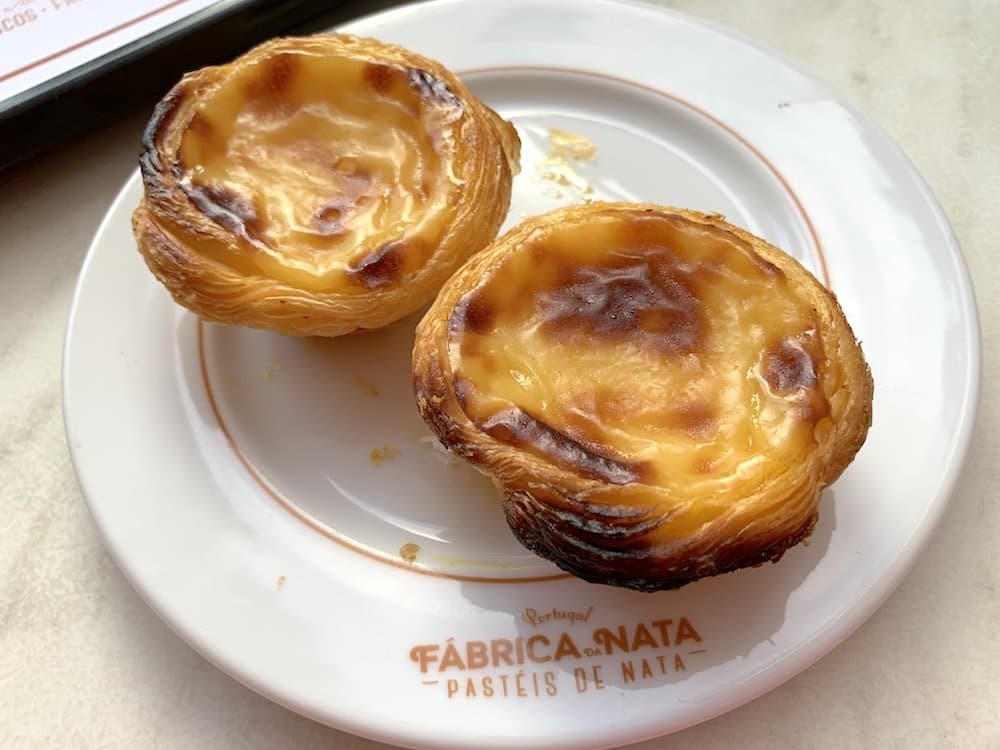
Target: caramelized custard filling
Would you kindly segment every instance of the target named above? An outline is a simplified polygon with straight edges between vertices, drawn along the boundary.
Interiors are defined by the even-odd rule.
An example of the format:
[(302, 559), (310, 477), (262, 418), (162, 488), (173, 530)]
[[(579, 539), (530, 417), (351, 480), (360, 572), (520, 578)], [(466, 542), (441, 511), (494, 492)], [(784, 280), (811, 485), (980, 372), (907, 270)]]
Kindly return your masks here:
[[(784, 273), (731, 233), (673, 215), (646, 213), (623, 220), (620, 216), (596, 215), (585, 223), (541, 229), (486, 272), (481, 282), (459, 299), (449, 318), (447, 349), (459, 403), (471, 422), (496, 440), (516, 446), (577, 473), (615, 485), (641, 485), (679, 500), (697, 498), (698, 508), (688, 508), (689, 522), (704, 522), (816, 448), (823, 429), (830, 429), (830, 398), (839, 386), (840, 370), (825, 358), (814, 308), (790, 290)], [(643, 492), (632, 494), (633, 502), (642, 502)]]
[(411, 269), (419, 268), (447, 229), (452, 192), (463, 183), (452, 162), (464, 108), (444, 83), (422, 70), (349, 58), (315, 54), (303, 50), (282, 52), (236, 69), (198, 99), (184, 128), (174, 168), (183, 190), (200, 211), (231, 232), (240, 241), (208, 249), (213, 259), (241, 269), (251, 267), (272, 278), (313, 290), (361, 291), (389, 283)]

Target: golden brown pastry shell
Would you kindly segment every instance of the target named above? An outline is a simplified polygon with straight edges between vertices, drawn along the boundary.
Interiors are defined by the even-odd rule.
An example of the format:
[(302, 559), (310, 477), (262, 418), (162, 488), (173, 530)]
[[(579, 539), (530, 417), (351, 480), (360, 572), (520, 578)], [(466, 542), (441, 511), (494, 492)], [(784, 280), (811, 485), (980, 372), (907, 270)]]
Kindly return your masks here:
[[(693, 211), (645, 204), (592, 203), (562, 209), (525, 221), (473, 258), (449, 280), (417, 328), (413, 359), (413, 379), (418, 410), (444, 445), (495, 480), (509, 525), (523, 545), (582, 579), (650, 591), (675, 588), (700, 578), (779, 559), (786, 550), (808, 537), (816, 523), (820, 492), (841, 474), (863, 444), (871, 422), (873, 386), (868, 365), (835, 297), (794, 259), (772, 245), (718, 218)], [(785, 276), (787, 292), (811, 308), (824, 353), (825, 368), (837, 369), (837, 382), (826, 384), (831, 407), (814, 449), (801, 461), (793, 462), (734, 500), (727, 511), (688, 531), (665, 538), (657, 532), (680, 500), (698, 505), (698, 497), (682, 498), (644, 480), (640, 473), (623, 481), (590, 462), (558, 461), (490, 435), (466, 413), (449, 356), (449, 321), (460, 302), (536, 234), (586, 221), (595, 215), (623, 221), (636, 217), (658, 216), (724, 235), (746, 247)], [(567, 455), (580, 452), (582, 448), (574, 443)]]
[[(440, 286), (465, 259), (493, 240), (508, 211), (513, 173), (517, 173), (520, 144), (515, 129), (473, 96), (460, 80), (439, 63), (395, 45), (340, 34), (324, 34), (303, 38), (282, 38), (266, 42), (226, 65), (206, 68), (186, 75), (159, 103), (144, 134), (140, 162), (145, 194), (133, 217), (134, 234), (147, 265), (178, 302), (207, 320), (269, 329), (288, 334), (330, 336), (383, 326), (407, 315), (434, 297)], [(198, 107), (232, 76), (256, 75), (257, 95), (269, 96), (284, 83), (299, 58), (332, 56), (365, 66), (362, 86), (404, 86), (407, 76), (427, 107), (456, 107), (456, 120), (448, 123), (450, 149), (440, 150), (441, 170), (454, 176), (429, 217), (418, 213), (416, 218), (439, 230), (437, 234), (407, 225), (393, 236), (374, 245), (362, 235), (346, 259), (344, 272), (331, 282), (301, 283), (276, 277), (255, 265), (253, 241), (237, 218), (235, 228), (224, 210), (211, 217), (192, 199), (184, 171), (198, 165), (181, 165), (179, 155), (187, 129), (205, 125), (198, 117)], [(330, 88), (359, 85), (357, 81), (329, 80)], [(268, 249), (280, 262), (283, 249), (279, 244)]]

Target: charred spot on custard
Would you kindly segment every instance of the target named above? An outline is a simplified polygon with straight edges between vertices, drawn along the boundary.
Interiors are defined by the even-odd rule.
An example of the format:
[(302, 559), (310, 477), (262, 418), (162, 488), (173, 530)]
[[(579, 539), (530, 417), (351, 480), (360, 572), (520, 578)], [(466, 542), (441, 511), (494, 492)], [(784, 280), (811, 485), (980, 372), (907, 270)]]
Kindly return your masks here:
[(396, 82), (402, 79), (402, 71), (394, 67), (379, 63), (369, 62), (364, 65), (362, 74), (364, 82), (380, 94), (384, 95), (391, 89)]
[(707, 402), (695, 402), (684, 403), (670, 412), (670, 422), (672, 426), (690, 437), (703, 439), (712, 436), (718, 428), (719, 417), (713, 405)]
[(247, 81), (244, 89), (247, 100), (260, 104), (272, 103), (282, 99), (288, 92), (300, 63), (293, 54), (279, 54), (260, 62), (258, 74)]
[(635, 483), (642, 478), (644, 466), (608, 455), (607, 451), (583, 444), (541, 420), (515, 406), (487, 417), (478, 425), (484, 432), (500, 442), (523, 448), (541, 455), (588, 478), (603, 480), (616, 485)]
[(642, 345), (667, 354), (683, 354), (698, 350), (702, 345), (705, 331), (702, 304), (686, 280), (671, 271), (665, 249), (656, 247), (638, 254), (618, 253), (610, 255), (608, 264), (569, 268), (560, 284), (539, 294), (536, 303), (542, 322), (540, 330), (553, 340), (576, 339), (582, 334), (588, 337), (613, 341), (640, 340)]
[[(793, 412), (799, 421), (814, 423), (831, 415), (830, 405), (819, 385), (818, 362), (822, 361), (822, 344), (811, 332), (803, 336), (783, 338), (764, 352), (760, 367), (761, 375), (773, 393), (794, 400)], [(819, 352), (810, 350), (819, 348)]]
[(497, 310), (484, 291), (480, 290), (466, 295), (453, 310), (449, 323), (449, 330), (453, 332), (465, 332), (482, 335), (488, 333), (493, 329), (497, 316)]
[(408, 84), (419, 93), (421, 97), (450, 108), (461, 109), (462, 105), (446, 83), (427, 71), (416, 68), (409, 68), (406, 72)]
[(780, 340), (764, 353), (762, 375), (774, 393), (785, 395), (801, 389), (813, 388), (817, 381), (815, 362), (810, 354), (796, 338), (789, 337)]
[(226, 186), (215, 184), (197, 185), (199, 184), (182, 183), (184, 191), (202, 214), (206, 216), (214, 222), (234, 233), (261, 242), (260, 218), (253, 199), (249, 196), (238, 193)]
[(348, 273), (350, 277), (369, 289), (377, 288), (397, 282), (401, 277), (404, 269), (407, 244), (404, 240), (396, 240), (384, 244), (377, 249), (358, 260), (351, 262)]
[[(625, 459), (611, 453), (605, 446), (582, 439), (577, 439), (533, 416), (516, 405), (484, 418), (473, 421), (483, 432), (499, 442), (518, 447), (546, 458), (587, 478), (603, 480), (615, 485), (622, 485), (641, 481), (649, 472), (649, 466)], [(455, 398), (465, 411), (480, 394), (474, 384), (466, 378), (457, 375), (454, 381)]]

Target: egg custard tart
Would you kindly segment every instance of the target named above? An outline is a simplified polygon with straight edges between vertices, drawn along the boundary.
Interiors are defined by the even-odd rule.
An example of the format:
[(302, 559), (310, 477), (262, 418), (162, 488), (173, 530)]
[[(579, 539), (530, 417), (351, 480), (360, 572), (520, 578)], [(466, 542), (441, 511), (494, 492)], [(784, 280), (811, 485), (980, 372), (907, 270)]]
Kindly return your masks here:
[(188, 74), (158, 105), (144, 135), (140, 163), (145, 193), (133, 219), (134, 234), (149, 268), (180, 303), (208, 320), (270, 329), (288, 334), (334, 336), (394, 322), (429, 301), (459, 264), (493, 240), (508, 210), (513, 173), (517, 171), (520, 145), (515, 129), (473, 96), (455, 76), (438, 63), (397, 46), (337, 33), (303, 38), (283, 38), (264, 43), (233, 62)]
[(768, 243), (711, 215), (650, 205), (593, 203), (558, 210), (526, 221), (471, 259), (447, 282), (418, 328), (412, 363), (418, 409), (444, 445), (495, 480), (510, 527), (523, 545), (583, 579), (642, 590), (671, 589), (706, 576), (776, 560), (813, 531), (821, 490), (840, 475), (862, 445), (871, 421), (872, 380), (861, 350), (834, 296), (796, 261)]

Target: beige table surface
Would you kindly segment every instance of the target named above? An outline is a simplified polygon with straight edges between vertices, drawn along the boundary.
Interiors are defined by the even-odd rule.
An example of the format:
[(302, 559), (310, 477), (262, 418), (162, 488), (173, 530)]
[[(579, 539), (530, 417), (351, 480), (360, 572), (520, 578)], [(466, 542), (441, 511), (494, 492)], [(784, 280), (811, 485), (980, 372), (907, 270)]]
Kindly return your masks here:
[[(984, 329), (985, 371), (982, 405), (971, 455), (944, 522), (915, 569), (882, 609), (840, 647), (802, 675), (758, 700), (711, 722), (637, 747), (662, 748), (1000, 748), (1000, 493), (997, 486), (998, 449), (1000, 249), (988, 226), (1000, 218), (1000, 4), (994, 0), (844, 2), (684, 0), (664, 3), (725, 24), (793, 57), (881, 122), (915, 162), (944, 206), (964, 248), (976, 284)], [(0, 748), (375, 748), (384, 746), (344, 735), (288, 712), (236, 683), (181, 642), (137, 597), (111, 560), (83, 504), (67, 454), (61, 418), (60, 361), (65, 322), (78, 269), (99, 220), (134, 165), (141, 113), (0, 177)]]

